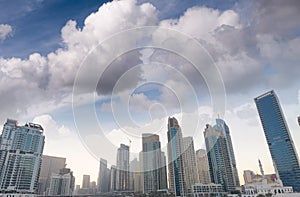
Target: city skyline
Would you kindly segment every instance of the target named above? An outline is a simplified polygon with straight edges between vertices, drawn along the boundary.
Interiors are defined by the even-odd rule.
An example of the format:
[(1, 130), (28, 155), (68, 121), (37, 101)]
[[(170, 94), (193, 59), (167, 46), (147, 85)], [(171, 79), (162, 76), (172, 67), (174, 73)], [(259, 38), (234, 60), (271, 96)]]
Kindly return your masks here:
[[(130, 147), (129, 162), (138, 157), (142, 146), (142, 133), (153, 133), (159, 136), (162, 151), (167, 156), (167, 123), (169, 117), (174, 117), (179, 121), (184, 137), (192, 136), (195, 151), (205, 148), (203, 133), (206, 124), (214, 125), (216, 112), (229, 125), (237, 172), (240, 181), (243, 185), (243, 170), (260, 171), (257, 165), (257, 158), (263, 163), (265, 174), (275, 174), (270, 153), (253, 99), (263, 93), (274, 89), (279, 98), (296, 152), (300, 151), (300, 128), (297, 118), (300, 114), (300, 71), (299, 67), (300, 57), (299, 41), (300, 23), (298, 19), (300, 7), (298, 1), (288, 0), (284, 3), (263, 1), (239, 1), (231, 0), (225, 3), (211, 0), (185, 2), (176, 0), (162, 3), (158, 0), (135, 0), (74, 2), (55, 1), (2, 1), (0, 5), (3, 9), (0, 14), (0, 109), (0, 128), (2, 129), (7, 119), (17, 119), (20, 125), (30, 122), (42, 125), (44, 130), (45, 142), (43, 154), (66, 159), (67, 165), (72, 171), (77, 185), (82, 183), (83, 175), (90, 175), (90, 181), (102, 182), (98, 180), (101, 157), (106, 160), (108, 170), (113, 165), (117, 166), (117, 150), (121, 143)], [(215, 110), (214, 106), (221, 106), (211, 101), (215, 98), (209, 82), (212, 77), (204, 75), (210, 71), (204, 66), (199, 74), (190, 62), (178, 55), (159, 49), (148, 48), (125, 53), (111, 63), (90, 93), (95, 96), (93, 102), (82, 95), (81, 105), (73, 105), (76, 98), (73, 93), (73, 88), (81, 63), (91, 49), (101, 42), (125, 30), (138, 28), (143, 26), (152, 26), (174, 30), (199, 43), (211, 56), (224, 85), (224, 110)], [(101, 130), (88, 124), (84, 125), (84, 129), (80, 129), (80, 122), (74, 120), (74, 110), (83, 109), (92, 102)], [(166, 39), (162, 34), (153, 36), (153, 40), (134, 37), (136, 43), (149, 42), (155, 44)], [(203, 57), (198, 54), (193, 54), (190, 47), (193, 43), (175, 43), (177, 49), (187, 48), (193, 57)], [(107, 157), (96, 147), (107, 142), (112, 146)], [(94, 71), (79, 73), (84, 81), (89, 81)], [(115, 46), (115, 50), (122, 49), (115, 42), (103, 46)], [(100, 62), (93, 55), (89, 60), (92, 64)], [(125, 48), (132, 39), (123, 39)], [(82, 122), (87, 123), (91, 118), (87, 115)], [(131, 113), (125, 114), (122, 108)], [(110, 171), (110, 176), (117, 175)], [(106, 54), (98, 48), (101, 54)]]
[[(49, 187), (43, 190), (49, 195), (59, 195), (82, 194), (95, 194), (111, 192), (131, 192), (136, 190), (135, 185), (135, 177), (134, 173), (139, 173), (143, 176), (141, 184), (143, 184), (143, 193), (147, 194), (153, 192), (162, 191), (167, 189), (167, 177), (163, 178), (163, 175), (167, 176), (163, 169), (166, 171), (166, 163), (163, 162), (164, 155), (159, 148), (161, 147), (158, 135), (147, 133), (143, 133), (143, 139), (142, 150), (139, 155), (142, 167), (141, 171), (135, 171), (137, 167), (129, 165), (139, 165), (136, 158), (130, 159), (129, 152), (131, 147), (121, 144), (118, 150), (115, 176), (107, 176), (110, 172), (105, 159), (101, 158), (97, 186), (95, 181), (90, 181), (90, 175), (83, 175), (83, 179), (81, 189), (74, 191), (75, 179), (72, 172), (69, 168), (65, 168), (66, 159), (52, 156), (42, 156), (46, 161), (40, 161), (43, 167), (42, 171), (52, 171)], [(206, 181), (199, 181), (197, 172), (196, 155), (200, 150), (195, 151), (192, 137), (184, 137), (178, 122), (175, 117), (169, 117), (168, 122), (168, 146), (169, 184), (170, 186), (169, 191), (175, 193), (175, 196), (184, 196), (201, 188), (205, 187)], [(206, 148), (204, 152), (207, 156), (210, 175), (209, 187), (214, 187), (215, 183), (218, 188), (224, 187), (219, 192), (234, 192), (240, 187), (236, 172), (236, 162), (228, 125), (222, 119), (217, 118), (214, 127), (207, 124), (204, 133)], [(1, 136), (1, 148), (5, 144), (6, 140), (13, 136), (13, 143), (9, 147), (17, 147), (16, 139), (21, 138), (18, 134), (18, 129), (26, 135), (39, 134), (35, 131), (27, 133), (30, 129), (43, 131), (42, 126), (33, 123), (29, 123), (24, 126), (18, 126), (17, 121), (8, 119)], [(274, 190), (290, 192), (293, 189), (287, 184), (292, 183), (297, 184), (297, 175), (294, 182), (284, 181), (284, 186), (278, 178), (282, 172), (276, 168), (276, 163), (273, 164), (276, 172), (275, 178), (269, 175), (265, 181), (273, 181), (274, 185)], [(273, 96), (277, 101), (275, 109), (280, 109), (280, 105), (274, 92), (270, 91), (254, 99), (258, 106), (258, 111), (261, 116), (265, 118), (265, 111), (261, 111), (264, 106), (260, 104), (260, 99), (265, 99), (265, 97)], [(23, 143), (18, 146), (27, 153), (29, 147), (38, 148), (42, 154), (42, 146), (37, 144), (36, 137), (35, 142), (27, 143), (32, 137), (27, 138)], [(244, 179), (249, 181), (246, 185), (246, 192), (250, 192), (249, 185), (253, 184), (251, 180), (255, 175), (252, 171), (244, 170)], [(38, 177), (50, 178), (45, 175), (41, 176), (34, 172), (40, 172), (40, 168), (33, 170), (33, 176), (36, 181), (30, 183), (39, 182)], [(260, 159), (258, 161), (261, 174), (262, 180), (266, 178)], [(44, 192), (40, 190), (40, 185), (36, 184), (30, 192)], [(279, 115), (281, 122), (285, 123), (281, 110)], [(274, 105), (274, 102), (267, 100), (264, 105)], [(115, 190), (108, 185), (115, 181)], [(0, 157), (5, 156), (4, 152), (8, 149), (3, 148)], [(57, 165), (64, 166), (60, 170)], [(262, 120), (265, 129), (266, 122)], [(198, 156), (203, 157), (203, 152)], [(158, 162), (153, 166), (153, 161)], [(52, 173), (58, 170), (59, 169), (59, 173)], [(262, 184), (267, 184), (267, 182), (262, 181)], [(283, 162), (280, 160), (274, 160), (277, 162)], [(298, 191), (296, 185), (294, 190)], [(269, 187), (268, 184), (262, 187)], [(107, 188), (103, 191), (103, 186)], [(111, 169), (114, 168), (112, 164)]]

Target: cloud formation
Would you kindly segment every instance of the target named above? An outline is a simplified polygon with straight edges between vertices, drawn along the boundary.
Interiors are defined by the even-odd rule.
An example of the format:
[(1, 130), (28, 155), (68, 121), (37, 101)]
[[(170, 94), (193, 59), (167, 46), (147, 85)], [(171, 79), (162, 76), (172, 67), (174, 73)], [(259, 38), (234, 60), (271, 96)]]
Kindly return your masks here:
[(6, 38), (12, 34), (12, 27), (10, 25), (6, 24), (0, 24), (0, 40), (2, 40), (2, 41), (6, 39)]
[[(62, 47), (44, 56), (37, 53), (31, 54), (27, 59), (13, 58), (0, 58), (0, 77), (1, 101), (0, 106), (4, 113), (0, 113), (0, 120), (4, 121), (6, 117), (24, 118), (50, 112), (66, 105), (70, 106), (72, 89), (77, 70), (88, 52), (110, 36), (123, 30), (143, 26), (156, 25), (177, 30), (197, 39), (213, 58), (223, 77), (228, 95), (244, 92), (249, 92), (259, 87), (264, 89), (283, 88), (299, 83), (300, 70), (298, 68), (299, 56), (299, 37), (297, 33), (300, 26), (297, 17), (299, 6), (298, 1), (290, 1), (271, 3), (267, 1), (243, 2), (238, 3), (230, 9), (222, 10), (201, 6), (190, 7), (179, 16), (159, 20), (160, 10), (149, 3), (140, 4), (133, 0), (122, 0), (103, 4), (98, 10), (87, 17), (82, 28), (78, 27), (76, 21), (71, 20), (61, 29)], [(158, 78), (174, 89), (178, 95), (185, 95), (183, 104), (190, 104), (190, 90), (182, 81), (177, 73), (167, 71), (165, 75), (160, 67), (139, 68), (128, 74), (128, 80), (123, 82), (120, 91), (130, 92), (143, 82), (152, 79)], [(96, 90), (99, 96), (109, 96), (120, 77), (134, 66), (143, 62), (142, 55), (139, 51), (132, 51), (117, 58), (108, 68), (100, 79)], [(196, 72), (192, 65), (173, 54), (163, 51), (153, 50), (147, 58), (147, 62), (156, 61), (162, 61), (172, 66), (187, 78), (201, 96), (209, 93), (202, 76)], [(157, 99), (165, 106), (178, 107), (176, 97), (165, 90)], [(149, 106), (149, 98), (139, 99), (140, 106)], [(98, 66), (100, 61), (96, 56), (91, 58), (95, 62), (89, 62)], [(105, 49), (114, 49), (103, 46), (98, 52), (105, 54)], [(84, 73), (88, 85), (90, 73)], [(46, 108), (40, 111), (43, 104)], [(282, 12), (277, 12), (273, 10), (282, 10)], [(123, 40), (125, 46), (127, 41)]]

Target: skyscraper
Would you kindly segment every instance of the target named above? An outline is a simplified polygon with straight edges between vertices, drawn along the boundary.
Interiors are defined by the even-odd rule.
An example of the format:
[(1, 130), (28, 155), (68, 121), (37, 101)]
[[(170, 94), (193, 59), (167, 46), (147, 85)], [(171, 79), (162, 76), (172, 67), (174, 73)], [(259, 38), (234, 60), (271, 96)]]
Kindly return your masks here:
[(116, 178), (117, 170), (115, 165), (112, 165), (110, 171), (110, 190), (111, 192), (116, 191)]
[(184, 172), (182, 154), (182, 134), (181, 129), (176, 118), (172, 117), (173, 118), (169, 117), (168, 120), (168, 130), (167, 134), (168, 138), (168, 151), (169, 173), (169, 190), (175, 194), (175, 196), (185, 196), (186, 194), (186, 187), (184, 179)]
[(300, 191), (300, 169), (298, 157), (294, 145), (288, 126), (285, 119), (277, 96), (273, 90), (272, 90), (254, 99), (256, 104), (259, 115), (265, 135), (269, 148), (275, 169), (277, 172), (279, 177), (282, 181), (285, 186), (292, 186), (294, 189), (294, 191)]
[(121, 191), (127, 191), (130, 189), (129, 174), (129, 146), (122, 144), (121, 144), (117, 151), (117, 164), (116, 169), (117, 167), (116, 176), (116, 190)]
[(82, 184), (82, 188), (85, 189), (89, 189), (90, 187), (90, 175), (83, 175)]
[(38, 192), (41, 196), (42, 195), (49, 193), (46, 191), (49, 189), (51, 178), (52, 173), (58, 174), (60, 169), (64, 168), (66, 163), (66, 158), (56, 157), (44, 155), (42, 155), (42, 161), (41, 170), (39, 178), (39, 187)]
[(104, 193), (109, 191), (109, 187), (110, 173), (108, 168), (107, 167), (107, 160), (101, 158), (100, 160), (100, 164), (98, 178), (98, 189), (99, 191)]
[(184, 178), (186, 185), (186, 187), (189, 194), (191, 191), (192, 185), (193, 185), (199, 182), (198, 180), (196, 164), (195, 151), (194, 147), (193, 138), (191, 137), (184, 137), (183, 140), (183, 160), (184, 174)]
[(48, 195), (53, 196), (51, 195), (55, 195), (68, 196), (73, 195), (75, 183), (75, 177), (73, 176), (73, 172), (68, 168), (63, 168), (62, 170), (61, 168), (58, 174), (54, 173), (51, 175), (51, 179), (50, 184)]
[(141, 171), (141, 167), (142, 167), (140, 163), (137, 158), (134, 158), (130, 163), (130, 172), (131, 176), (130, 180), (131, 184), (131, 190), (137, 193), (141, 193), (143, 192), (143, 188), (142, 184), (143, 184), (142, 180), (143, 172)]
[(233, 169), (231, 161), (228, 147), (226, 138), (222, 132), (216, 130), (212, 127), (210, 125), (206, 125), (206, 127), (204, 133), (205, 142), (208, 153), (207, 155), (209, 164), (211, 181), (217, 184), (221, 184), (226, 192), (232, 191), (235, 190), (235, 179), (233, 173)]
[(166, 157), (164, 152), (161, 152), (161, 175), (162, 173), (161, 180), (161, 189), (168, 189), (167, 178), (167, 170)]
[(11, 192), (18, 193), (37, 193), (38, 185), (38, 181), (40, 172), (40, 168), (42, 161), (42, 156), (45, 136), (43, 134), (43, 128), (39, 125), (32, 123), (28, 123), (23, 126), (18, 126), (17, 121), (8, 119), (6, 123), (4, 124), (3, 131), (0, 137), (0, 190), (7, 193)]
[(197, 172), (199, 183), (206, 184), (212, 183), (211, 182), (209, 168), (208, 160), (207, 155), (207, 154), (206, 150), (202, 149), (200, 149), (196, 151), (196, 160)]
[(225, 138), (229, 155), (230, 156), (230, 160), (232, 167), (232, 171), (234, 179), (234, 183), (235, 187), (240, 186), (239, 178), (238, 173), (237, 167), (236, 164), (235, 156), (234, 154), (232, 142), (229, 128), (225, 122), (224, 120), (218, 118), (217, 120), (216, 118), (216, 125), (214, 126), (215, 130), (217, 130), (223, 133), (223, 135)]
[(162, 166), (162, 158), (161, 145), (159, 140), (159, 136), (154, 134), (150, 134), (146, 133), (148, 134), (142, 134), (142, 138), (143, 150), (142, 148), (143, 156), (143, 160), (144, 188), (144, 193), (147, 193), (154, 192), (161, 189), (166, 189), (165, 185), (162, 181), (166, 179), (163, 176), (163, 169), (165, 169), (165, 166)]

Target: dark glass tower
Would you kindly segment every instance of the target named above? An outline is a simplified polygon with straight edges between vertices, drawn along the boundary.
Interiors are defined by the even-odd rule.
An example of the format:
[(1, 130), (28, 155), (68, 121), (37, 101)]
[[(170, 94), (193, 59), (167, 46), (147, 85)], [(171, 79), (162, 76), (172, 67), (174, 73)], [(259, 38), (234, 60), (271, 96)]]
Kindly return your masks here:
[(170, 191), (174, 193), (176, 197), (177, 196), (185, 196), (186, 188), (184, 177), (183, 159), (182, 156), (182, 132), (177, 120), (173, 117), (173, 118), (169, 117), (168, 122), (168, 151), (169, 173), (169, 185)]
[(258, 110), (261, 121), (264, 131), (271, 155), (274, 165), (279, 176), (285, 186), (292, 186), (295, 191), (300, 191), (300, 169), (298, 157), (286, 122), (281, 108), (277, 96), (273, 90), (254, 99)]
[(210, 172), (211, 181), (217, 184), (221, 184), (223, 188), (226, 192), (234, 191), (236, 189), (234, 173), (234, 169), (231, 160), (230, 154), (226, 137), (222, 131), (217, 130), (211, 126), (207, 124), (204, 133), (205, 142), (206, 146), (208, 161)]

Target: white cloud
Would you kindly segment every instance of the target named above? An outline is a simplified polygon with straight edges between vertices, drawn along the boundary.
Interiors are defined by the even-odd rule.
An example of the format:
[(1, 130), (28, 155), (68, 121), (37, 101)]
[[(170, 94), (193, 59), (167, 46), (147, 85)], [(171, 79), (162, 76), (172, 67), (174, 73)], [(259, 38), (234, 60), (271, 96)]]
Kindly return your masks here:
[(44, 133), (46, 137), (47, 138), (54, 139), (66, 137), (72, 135), (74, 135), (74, 133), (70, 131), (71, 130), (64, 125), (60, 125), (54, 120), (53, 120), (52, 116), (48, 114), (44, 114), (36, 117), (33, 120), (33, 122), (41, 125), (44, 129)]
[(0, 24), (0, 40), (5, 40), (6, 38), (12, 34), (12, 27), (10, 25), (6, 24)]
[[(157, 15), (155, 7), (148, 3), (137, 5), (135, 0), (114, 1), (107, 3), (101, 6), (98, 11), (91, 14), (85, 19), (84, 25), (81, 30), (76, 26), (76, 21), (69, 20), (61, 31), (62, 40), (64, 44), (62, 48), (43, 56), (37, 53), (31, 54), (28, 59), (12, 58), (8, 59), (0, 58), (0, 91), (1, 102), (0, 107), (7, 113), (1, 113), (0, 118), (4, 123), (6, 117), (13, 117), (17, 119), (21, 119), (28, 118), (28, 110), (35, 115), (40, 114), (40, 112), (31, 110), (41, 103), (55, 103), (56, 108), (50, 108), (46, 107), (43, 109), (50, 109), (42, 112), (47, 113), (60, 107), (65, 104), (70, 104), (73, 84), (77, 71), (82, 61), (88, 52), (102, 41), (113, 34), (129, 28), (147, 25), (155, 25), (157, 22)], [(114, 79), (114, 76), (119, 76), (139, 60), (139, 55), (134, 54), (129, 58), (122, 58), (116, 65), (112, 67), (111, 72), (107, 74), (106, 79)], [(2, 39), (11, 33), (11, 27), (7, 25), (0, 25), (0, 39)], [(114, 85), (115, 81), (107, 80), (104, 86), (105, 94), (109, 93)], [(138, 70), (131, 78), (131, 82), (127, 85), (135, 85), (135, 81), (140, 81)], [(91, 64), (98, 65), (100, 60), (97, 55), (92, 58)], [(86, 82), (90, 79), (90, 73), (86, 73)]]

